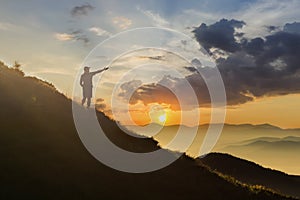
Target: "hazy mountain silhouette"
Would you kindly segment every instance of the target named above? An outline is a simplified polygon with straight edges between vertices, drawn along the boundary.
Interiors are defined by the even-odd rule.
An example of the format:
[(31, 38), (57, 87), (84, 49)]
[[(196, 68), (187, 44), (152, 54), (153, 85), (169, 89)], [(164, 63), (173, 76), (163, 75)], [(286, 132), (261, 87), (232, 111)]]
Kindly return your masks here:
[(299, 167), (298, 165), (300, 162), (299, 154), (300, 150), (300, 137), (293, 137), (289, 137), (281, 138), (267, 137), (248, 140), (242, 142), (234, 145), (229, 145), (223, 148), (221, 151), (229, 153), (239, 157), (245, 158), (248, 160), (255, 161), (265, 166), (274, 168), (276, 165), (276, 169), (287, 171), (293, 174), (299, 174)]
[[(300, 155), (300, 129), (282, 129), (278, 127), (267, 124), (254, 125), (248, 124), (235, 125), (225, 124), (219, 139), (213, 149), (214, 152), (221, 152), (226, 153), (249, 160), (253, 161), (267, 167), (271, 167), (285, 172), (291, 174), (300, 174), (300, 170), (298, 164), (300, 161), (299, 153)], [(163, 127), (157, 124), (151, 124), (146, 127), (127, 126), (128, 128), (137, 133), (151, 133), (160, 130), (154, 138), (160, 146), (164, 147), (173, 139), (179, 129), (179, 125), (167, 126)], [(189, 148), (186, 153), (192, 157), (198, 157), (200, 148), (208, 128), (208, 124), (199, 126), (195, 139)], [(191, 130), (190, 127), (182, 126), (187, 135)], [(182, 147), (181, 151), (184, 151)]]
[[(77, 134), (73, 123), (71, 107), (71, 101), (55, 90), (52, 85), (35, 78), (26, 77), (12, 69), (8, 68), (0, 63), (0, 90), (1, 94), (0, 103), (1, 110), (0, 115), (1, 124), (0, 129), (0, 148), (1, 162), (0, 166), (1, 178), (0, 199), (264, 199), (292, 199), (258, 186), (250, 186), (239, 182), (235, 179), (214, 171), (208, 167), (184, 155), (171, 165), (155, 172), (140, 174), (132, 174), (120, 172), (107, 167), (93, 158), (83, 146)], [(141, 139), (133, 138), (127, 135), (117, 127), (115, 122), (109, 119), (101, 113), (97, 114), (102, 127), (114, 142), (126, 149), (138, 152), (150, 151), (157, 148), (157, 143), (150, 139)]]
[(250, 144), (255, 143), (259, 141), (264, 142), (300, 142), (300, 137), (292, 136), (289, 136), (281, 138), (279, 137), (260, 137), (248, 140), (247, 140), (240, 142), (240, 145), (252, 145)]

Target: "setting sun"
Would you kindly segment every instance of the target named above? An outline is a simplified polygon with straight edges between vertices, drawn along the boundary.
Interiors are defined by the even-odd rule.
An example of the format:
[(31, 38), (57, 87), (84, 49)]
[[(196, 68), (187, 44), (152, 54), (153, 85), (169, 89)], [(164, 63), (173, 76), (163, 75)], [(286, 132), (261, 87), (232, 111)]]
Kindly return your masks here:
[(158, 118), (159, 122), (164, 123), (166, 120), (166, 114), (162, 114), (164, 115), (160, 115)]

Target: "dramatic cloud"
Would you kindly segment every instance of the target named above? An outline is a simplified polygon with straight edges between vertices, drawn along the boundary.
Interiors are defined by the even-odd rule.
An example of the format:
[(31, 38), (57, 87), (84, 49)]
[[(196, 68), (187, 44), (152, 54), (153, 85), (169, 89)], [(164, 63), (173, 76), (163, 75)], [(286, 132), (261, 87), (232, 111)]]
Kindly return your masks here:
[(245, 24), (245, 22), (232, 19), (232, 20), (223, 19), (214, 24), (207, 26), (207, 25), (203, 23), (198, 27), (193, 30), (193, 31), (198, 42), (209, 52), (212, 47), (215, 47), (225, 51), (232, 52), (234, 52), (240, 49), (240, 45), (237, 41), (235, 37), (236, 36), (242, 36), (238, 33), (235, 35), (235, 29), (240, 28), (242, 28)]
[(234, 104), (243, 103), (252, 100), (257, 97), (277, 95), (281, 95), (300, 92), (300, 41), (300, 27), (299, 23), (285, 24), (283, 31), (279, 31), (272, 33), (264, 38), (259, 37), (251, 39), (242, 38), (240, 42), (234, 39), (236, 33), (234, 28), (239, 28), (246, 23), (235, 20), (228, 21), (224, 19), (210, 26), (202, 25), (193, 31), (198, 42), (202, 45), (209, 51), (214, 48), (220, 49), (226, 51), (228, 57), (216, 59), (217, 65), (223, 78), (225, 85), (229, 104)]
[[(273, 31), (263, 38), (259, 37), (255, 38), (244, 38), (242, 32), (238, 41), (236, 38), (236, 30), (246, 24), (242, 21), (221, 19), (223, 20), (208, 26), (202, 24), (193, 31), (198, 42), (203, 46), (212, 54), (221, 51), (227, 54), (225, 57), (217, 57), (216, 63), (223, 79), (226, 91), (228, 105), (235, 105), (245, 103), (259, 97), (283, 95), (296, 93), (300, 93), (300, 23), (285, 24), (282, 30), (278, 31)], [(190, 107), (205, 106), (210, 105), (210, 96), (206, 84), (200, 74), (210, 74), (211, 68), (203, 66), (199, 60), (195, 59), (192, 62), (194, 66), (186, 66), (184, 67), (190, 74), (183, 78), (176, 78), (169, 76), (165, 76), (157, 83), (139, 85), (142, 83), (135, 80), (135, 83), (140, 83), (132, 87), (132, 81), (124, 84), (123, 92), (120, 96), (130, 100), (131, 105), (141, 101), (145, 104), (156, 103), (161, 103), (170, 104), (173, 110), (179, 109), (178, 103), (174, 95), (171, 91), (177, 91), (183, 95), (188, 96), (185, 82), (188, 81), (194, 90), (198, 98), (199, 105), (195, 105), (186, 98), (183, 103), (192, 106)], [(209, 79), (212, 83), (216, 77), (209, 77)], [(195, 67), (201, 72), (199, 73), (195, 68)]]
[[(140, 101), (145, 105), (151, 104), (152, 103), (169, 104), (171, 109), (175, 110), (179, 110), (180, 109), (177, 98), (176, 97), (171, 90), (166, 87), (165, 87), (158, 83), (159, 84), (148, 84), (142, 85), (142, 82), (139, 80), (134, 80), (125, 83), (121, 86), (122, 92), (118, 95), (121, 97), (127, 102), (131, 104), (135, 104), (139, 102)], [(166, 81), (164, 80), (172, 77), (166, 77), (161, 81)]]
[(283, 31), (291, 33), (298, 33), (299, 35), (300, 31), (300, 24), (299, 22), (295, 22), (293, 23), (289, 23), (285, 24), (284, 29), (283, 27)]
[(89, 11), (93, 10), (96, 7), (94, 7), (89, 4), (85, 4), (81, 6), (75, 6), (71, 11), (71, 15), (74, 17), (78, 17), (88, 15)]
[[(199, 107), (199, 105), (210, 105), (210, 99), (207, 87), (201, 76), (202, 75), (196, 74), (192, 74), (184, 78), (177, 78), (167, 75), (165, 75), (158, 83), (144, 84), (139, 80), (135, 80), (124, 83), (121, 87), (122, 91), (119, 95), (127, 102), (131, 104), (135, 104), (139, 102), (139, 101), (146, 105), (154, 103), (165, 104), (169, 105), (172, 110), (181, 110), (179, 109), (190, 110)], [(197, 100), (193, 99), (190, 93), (192, 87), (196, 93)], [(179, 101), (182, 105), (180, 107)], [(209, 70), (208, 68), (204, 70)]]

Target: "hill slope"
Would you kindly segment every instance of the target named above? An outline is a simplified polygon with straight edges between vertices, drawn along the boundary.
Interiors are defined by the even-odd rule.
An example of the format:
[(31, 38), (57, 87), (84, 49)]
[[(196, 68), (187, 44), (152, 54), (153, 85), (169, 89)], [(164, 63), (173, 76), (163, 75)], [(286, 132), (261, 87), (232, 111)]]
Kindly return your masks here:
[(197, 159), (197, 162), (209, 166), (212, 170), (234, 177), (241, 182), (253, 185), (262, 185), (271, 188), (276, 191), (293, 196), (300, 197), (300, 177), (288, 175), (282, 172), (265, 168), (262, 167), (252, 162), (247, 161), (242, 159), (239, 159), (228, 154), (212, 153), (204, 157)]
[[(1, 158), (0, 173), (0, 199), (200, 199), (291, 199), (263, 189), (255, 189), (224, 178), (208, 169), (205, 165), (199, 165), (192, 159), (184, 156), (169, 166), (156, 172), (141, 174), (132, 174), (120, 172), (107, 167), (96, 160), (88, 153), (81, 143), (74, 127), (71, 110), (71, 101), (55, 90), (51, 85), (34, 78), (25, 78), (19, 73), (0, 64), (0, 90), (1, 94), (0, 103), (0, 118), (1, 122), (0, 131), (0, 152)], [(110, 138), (124, 148), (139, 152), (149, 151), (157, 148), (156, 143), (150, 139), (136, 139), (126, 135), (117, 127), (115, 123), (107, 118), (103, 114), (98, 113), (99, 120), (103, 126)], [(136, 142), (137, 145), (127, 145)]]

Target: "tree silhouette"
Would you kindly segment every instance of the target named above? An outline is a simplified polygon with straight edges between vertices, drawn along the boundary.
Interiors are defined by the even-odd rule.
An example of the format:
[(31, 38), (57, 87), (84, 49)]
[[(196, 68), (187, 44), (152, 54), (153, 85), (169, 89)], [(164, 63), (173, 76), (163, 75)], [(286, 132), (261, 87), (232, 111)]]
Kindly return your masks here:
[(21, 70), (21, 66), (23, 66), (17, 61), (15, 61), (13, 67), (14, 71), (15, 70), (23, 76), (24, 76), (24, 72)]
[(14, 68), (18, 70), (20, 70), (21, 66), (21, 64), (17, 61), (15, 61), (13, 67)]

